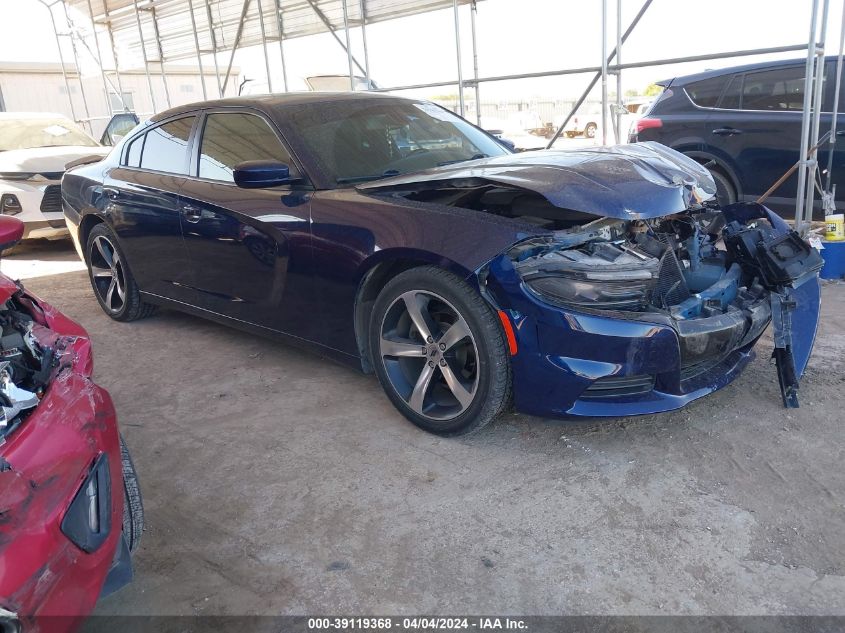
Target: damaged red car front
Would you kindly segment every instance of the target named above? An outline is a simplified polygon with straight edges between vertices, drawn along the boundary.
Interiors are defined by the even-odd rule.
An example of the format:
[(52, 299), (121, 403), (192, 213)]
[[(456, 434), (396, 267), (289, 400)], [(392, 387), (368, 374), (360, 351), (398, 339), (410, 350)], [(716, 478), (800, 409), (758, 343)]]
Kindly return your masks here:
[[(137, 546), (143, 525), (141, 500), (133, 467), (118, 432), (114, 408), (108, 393), (91, 381), (92, 363), (91, 345), (84, 328), (26, 291), (21, 285), (0, 274), (0, 490), (0, 633), (73, 631), (93, 609), (99, 597), (124, 585), (132, 578), (130, 551)], [(0, 250), (19, 240), (21, 225), (4, 216), (0, 220)]]

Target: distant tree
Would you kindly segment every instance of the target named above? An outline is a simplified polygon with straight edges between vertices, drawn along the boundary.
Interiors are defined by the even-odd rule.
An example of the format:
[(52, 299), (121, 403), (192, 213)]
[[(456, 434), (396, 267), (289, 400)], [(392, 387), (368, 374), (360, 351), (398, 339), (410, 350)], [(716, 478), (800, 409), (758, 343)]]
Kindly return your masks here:
[(639, 96), (639, 92), (635, 89), (629, 89), (625, 91), (624, 95), (627, 97), (634, 97)]
[(645, 96), (658, 96), (662, 92), (663, 88), (656, 84), (653, 83), (646, 87), (644, 92)]

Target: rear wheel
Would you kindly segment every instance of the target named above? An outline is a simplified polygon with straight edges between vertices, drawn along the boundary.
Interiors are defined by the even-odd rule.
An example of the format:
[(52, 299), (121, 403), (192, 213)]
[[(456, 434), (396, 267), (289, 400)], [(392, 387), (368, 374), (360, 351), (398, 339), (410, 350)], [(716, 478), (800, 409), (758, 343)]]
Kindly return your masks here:
[(713, 178), (716, 185), (716, 197), (720, 206), (724, 207), (737, 201), (737, 195), (734, 187), (730, 180), (725, 175), (719, 171), (710, 169), (710, 173)]
[(134, 552), (138, 547), (144, 527), (144, 513), (141, 492), (133, 462), (122, 436), (120, 436), (120, 444), (124, 491), (124, 508), (122, 522), (123, 534), (130, 552)]
[(387, 284), (375, 302), (370, 325), (370, 354), (379, 379), (387, 395), (402, 414), (422, 429), (443, 436), (460, 435), (480, 429), (498, 416), (507, 404), (510, 394), (510, 364), (500, 324), (495, 313), (474, 289), (455, 275), (435, 267), (420, 267), (401, 273)]
[(88, 237), (85, 253), (90, 280), (94, 293), (104, 312), (113, 319), (120, 321), (130, 321), (146, 317), (155, 311), (155, 306), (142, 302), (139, 289), (129, 268), (124, 254), (114, 234), (107, 225), (101, 223), (94, 226)]
[(596, 124), (591, 122), (586, 125), (584, 131), (584, 136), (591, 139), (596, 136), (597, 126)]

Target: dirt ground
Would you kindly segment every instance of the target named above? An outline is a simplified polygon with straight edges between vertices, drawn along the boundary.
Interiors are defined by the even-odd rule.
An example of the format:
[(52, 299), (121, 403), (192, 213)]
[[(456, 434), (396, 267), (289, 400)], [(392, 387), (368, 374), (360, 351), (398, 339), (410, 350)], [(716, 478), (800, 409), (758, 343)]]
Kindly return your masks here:
[(636, 418), (563, 422), (512, 414), (471, 438), (442, 440), (417, 430), (393, 409), (375, 380), (307, 353), (169, 310), (133, 325), (113, 322), (99, 310), (84, 272), (72, 271), (76, 256), (67, 244), (25, 247), (1, 265), (29, 277), (25, 285), (87, 327), (94, 342), (96, 380), (110, 391), (144, 491), (147, 529), (135, 559), (136, 581), (98, 605), (98, 614), (417, 614), (421, 613), (608, 614), (845, 614), (845, 446), (843, 430), (845, 372), (845, 284), (825, 285), (822, 323), (797, 410), (782, 409), (768, 337), (758, 346), (758, 357), (733, 385), (680, 411)]

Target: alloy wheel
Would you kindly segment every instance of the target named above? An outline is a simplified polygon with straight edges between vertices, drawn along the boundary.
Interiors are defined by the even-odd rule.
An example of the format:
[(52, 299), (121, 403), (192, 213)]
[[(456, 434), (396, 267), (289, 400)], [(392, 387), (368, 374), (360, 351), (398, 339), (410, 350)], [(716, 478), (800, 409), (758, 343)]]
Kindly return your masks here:
[(466, 321), (451, 303), (431, 291), (412, 290), (402, 294), (394, 300), (386, 312), (381, 325), (379, 346), (382, 363), (393, 388), (414, 412), (434, 420), (448, 420), (456, 417), (466, 410), (474, 400), (479, 385), (478, 350), (475, 339)]
[(126, 279), (122, 261), (117, 250), (110, 240), (100, 234), (91, 243), (89, 255), (90, 269), (94, 287), (103, 305), (112, 313), (119, 313), (125, 305), (126, 299)]

